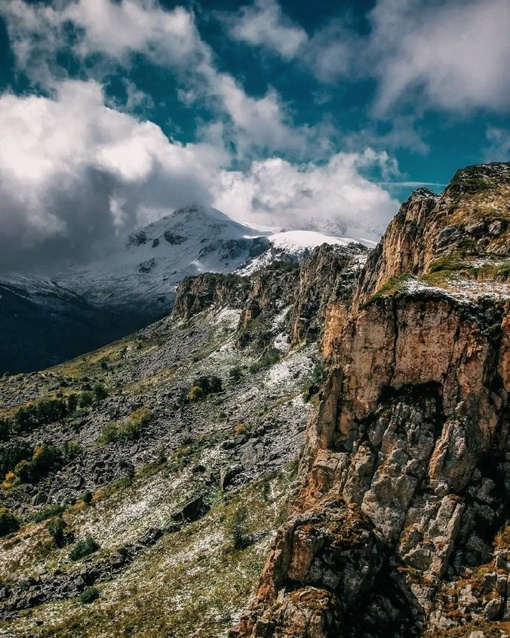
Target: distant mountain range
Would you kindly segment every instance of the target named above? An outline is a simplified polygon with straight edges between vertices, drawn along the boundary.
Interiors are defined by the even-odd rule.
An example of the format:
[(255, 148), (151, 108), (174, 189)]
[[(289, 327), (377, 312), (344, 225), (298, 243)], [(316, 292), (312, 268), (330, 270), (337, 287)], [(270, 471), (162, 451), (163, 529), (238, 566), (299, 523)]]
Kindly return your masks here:
[(239, 223), (216, 209), (192, 205), (177, 210), (170, 215), (131, 234), (117, 250), (109, 251), (88, 267), (70, 267), (67, 271), (52, 277), (13, 275), (0, 277), (0, 373), (38, 370), (78, 355), (126, 335), (159, 319), (170, 312), (178, 283), (187, 276), (208, 272), (248, 274), (276, 260), (301, 261), (315, 247), (322, 244), (346, 244), (358, 241), (370, 245), (370, 241), (327, 235), (315, 230), (282, 231), (278, 228), (262, 229)]

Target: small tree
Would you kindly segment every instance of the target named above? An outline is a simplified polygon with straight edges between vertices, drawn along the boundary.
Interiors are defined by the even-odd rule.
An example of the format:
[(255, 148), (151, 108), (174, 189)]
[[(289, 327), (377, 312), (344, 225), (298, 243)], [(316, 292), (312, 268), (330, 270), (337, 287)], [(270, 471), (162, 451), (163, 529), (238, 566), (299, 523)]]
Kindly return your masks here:
[(5, 508), (0, 508), (0, 536), (4, 536), (13, 532), (17, 531), (19, 528), (19, 522), (17, 518), (9, 509)]
[(102, 401), (103, 400), (108, 396), (108, 392), (102, 384), (98, 383), (94, 385), (93, 390), (94, 398), (96, 402)]
[(100, 592), (98, 588), (93, 586), (88, 586), (90, 587), (86, 587), (80, 595), (80, 600), (82, 604), (90, 604), (100, 597)]
[(73, 414), (75, 413), (78, 406), (78, 395), (75, 393), (68, 395), (67, 401), (67, 405), (69, 414)]
[(73, 561), (76, 561), (97, 551), (100, 547), (99, 545), (92, 536), (88, 535), (85, 539), (78, 541), (69, 554), (69, 558)]
[(82, 408), (89, 407), (93, 402), (93, 396), (91, 392), (90, 391), (86, 391), (81, 393), (78, 402), (78, 407)]
[(65, 530), (67, 526), (64, 520), (60, 517), (52, 519), (48, 522), (46, 527), (51, 536), (56, 547), (60, 548), (65, 545)]
[(88, 505), (92, 502), (93, 498), (93, 494), (90, 490), (86, 490), (81, 496), (81, 500), (87, 505)]
[(246, 548), (249, 544), (248, 538), (245, 536), (246, 526), (248, 514), (247, 510), (243, 505), (237, 509), (235, 511), (230, 522), (229, 529), (229, 534), (233, 545), (236, 550), (241, 550)]

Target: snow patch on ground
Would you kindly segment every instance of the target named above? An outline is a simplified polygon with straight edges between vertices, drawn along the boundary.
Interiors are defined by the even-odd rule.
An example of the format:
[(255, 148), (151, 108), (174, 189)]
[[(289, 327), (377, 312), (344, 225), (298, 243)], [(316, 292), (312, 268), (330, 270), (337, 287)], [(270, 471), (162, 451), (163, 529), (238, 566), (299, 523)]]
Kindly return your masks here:
[(292, 308), (292, 306), (287, 306), (281, 311), (277, 314), (272, 323), (271, 328), (274, 330), (279, 328), (280, 326), (285, 320)]
[(457, 301), (471, 302), (473, 298), (488, 297), (503, 299), (510, 297), (510, 284), (506, 283), (487, 281), (476, 281), (454, 278), (447, 280), (448, 288), (429, 285), (416, 279), (409, 279), (405, 284), (405, 289), (411, 293), (416, 293), (430, 291), (436, 292), (445, 296), (449, 296)]
[(285, 359), (275, 364), (267, 373), (265, 379), (266, 383), (270, 386), (277, 387), (286, 384), (295, 379), (301, 379), (312, 372), (314, 364), (310, 357), (301, 352), (297, 352), (291, 354)]
[(288, 352), (290, 350), (291, 346), (290, 340), (288, 336), (284, 333), (279, 333), (275, 338), (273, 342), (273, 347), (280, 351), (284, 352)]
[(213, 319), (213, 324), (217, 325), (224, 323), (228, 327), (232, 328), (236, 328), (239, 322), (242, 310), (228, 308), (224, 308), (218, 312)]

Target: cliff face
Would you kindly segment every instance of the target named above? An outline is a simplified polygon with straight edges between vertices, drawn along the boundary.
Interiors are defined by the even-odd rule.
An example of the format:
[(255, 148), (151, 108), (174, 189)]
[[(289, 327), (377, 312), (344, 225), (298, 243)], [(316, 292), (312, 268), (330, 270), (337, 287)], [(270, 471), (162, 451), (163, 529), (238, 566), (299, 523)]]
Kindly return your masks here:
[(243, 347), (249, 344), (257, 350), (263, 351), (279, 331), (293, 344), (300, 342), (315, 342), (323, 336), (326, 315), (333, 317), (338, 309), (351, 307), (355, 283), (365, 262), (368, 250), (359, 244), (339, 246), (325, 244), (315, 249), (300, 265), (286, 262), (276, 262), (246, 277), (208, 273), (186, 279), (179, 285), (172, 315), (173, 319), (188, 321), (195, 315), (211, 307), (221, 307), (238, 308), (242, 310), (238, 327), (242, 332), (238, 340), (238, 346)]
[(369, 636), (469, 635), (475, 627), (492, 632), (510, 618), (510, 603), (507, 598), (510, 551), (509, 535), (510, 455), (508, 396), (510, 389), (510, 299), (505, 272), (508, 249), (507, 224), (510, 200), (510, 166), (504, 164), (470, 168), (458, 172), (441, 197), (420, 189), (403, 205), (380, 244), (370, 255), (356, 287), (352, 307), (339, 304), (326, 315), (323, 347), (331, 365), (318, 416), (309, 424), (306, 449), (301, 466), (301, 487), (290, 521), (279, 531), (255, 597), (231, 635), (236, 638)]

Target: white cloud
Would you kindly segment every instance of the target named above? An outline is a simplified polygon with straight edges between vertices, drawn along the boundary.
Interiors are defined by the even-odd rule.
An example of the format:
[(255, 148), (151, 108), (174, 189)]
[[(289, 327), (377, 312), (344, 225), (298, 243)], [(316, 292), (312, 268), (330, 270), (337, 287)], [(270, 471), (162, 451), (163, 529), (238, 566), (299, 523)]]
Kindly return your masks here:
[(243, 155), (251, 146), (276, 150), (305, 151), (310, 132), (306, 127), (294, 127), (276, 90), (269, 90), (262, 98), (255, 98), (248, 96), (240, 85), (231, 75), (217, 72), (211, 67), (207, 66), (200, 70), (202, 77), (206, 79), (207, 94), (203, 98), (210, 101), (214, 97), (219, 103), (221, 111), (228, 113), (233, 127), (232, 135), (235, 140), (239, 154)]
[(278, 157), (254, 162), (248, 172), (223, 172), (216, 193), (215, 203), (217, 207), (233, 214), (238, 219), (266, 224), (278, 224), (287, 228), (301, 228), (316, 220), (339, 225), (343, 223), (361, 232), (369, 230), (380, 234), (397, 210), (398, 204), (382, 187), (369, 181), (361, 172), (368, 168), (377, 168), (387, 177), (396, 173), (396, 164), (386, 153), (377, 153), (369, 149), (362, 153), (337, 153), (324, 165), (295, 165)]
[(510, 129), (506, 129), (493, 126), (487, 127), (486, 136), (489, 144), (485, 151), (485, 158), (487, 162), (496, 161), (510, 161)]
[(285, 16), (276, 0), (255, 0), (253, 5), (242, 7), (236, 16), (224, 16), (225, 21), (230, 25), (230, 33), (234, 39), (245, 42), (252, 45), (263, 46), (277, 53), (283, 58), (289, 60), (295, 57), (303, 44), (307, 41), (308, 37), (305, 30)]
[(97, 244), (113, 240), (117, 235), (167, 214), (177, 207), (194, 201), (215, 206), (244, 221), (276, 223), (296, 228), (311, 218), (347, 221), (379, 228), (387, 222), (396, 205), (387, 192), (361, 175), (367, 169), (376, 168), (384, 175), (395, 173), (395, 165), (386, 154), (367, 151), (362, 154), (337, 154), (325, 165), (298, 165), (276, 158), (255, 162), (244, 172), (228, 170), (229, 158), (211, 130), (212, 143), (180, 144), (169, 140), (156, 124), (141, 121), (106, 106), (100, 84), (74, 81), (59, 84), (55, 97), (0, 95), (0, 227), (0, 270), (17, 270), (54, 264), (59, 259), (85, 260), (93, 256)]
[(68, 82), (59, 86), (55, 99), (34, 96), (22, 97), (6, 94), (0, 97), (0, 222), (2, 229), (0, 241), (0, 269), (18, 268), (31, 263), (51, 262), (55, 256), (89, 257), (96, 241), (112, 239), (122, 221), (126, 228), (148, 221), (151, 214), (159, 214), (194, 200), (211, 203), (211, 190), (220, 168), (229, 159), (220, 148), (204, 144), (182, 145), (168, 140), (157, 125), (141, 121), (107, 107), (98, 83)]
[(283, 12), (277, 0), (254, 0), (253, 4), (244, 6), (235, 13), (230, 14), (224, 13), (219, 14), (233, 39), (254, 46), (261, 47), (278, 55), (286, 61), (297, 59), (301, 64), (310, 68), (319, 80), (329, 83), (350, 72), (352, 65), (352, 52), (353, 37), (339, 20), (333, 20), (311, 36), (299, 25), (293, 22)]
[(156, 64), (177, 67), (183, 67), (197, 62), (209, 54), (209, 50), (202, 42), (196, 29), (193, 14), (181, 7), (168, 11), (163, 9), (153, 0), (123, 0), (119, 3), (112, 0), (70, 0), (64, 3), (54, 0), (47, 4), (32, 4), (22, 0), (4, 0), (0, 7), (0, 15), (5, 18), (11, 43), (19, 68), (26, 72), (33, 80), (44, 84), (50, 83), (56, 72), (62, 72), (56, 62), (56, 53), (70, 50), (82, 60), (93, 54), (105, 55), (105, 61), (129, 64), (133, 53), (141, 53)]
[[(510, 108), (510, 2), (506, 0), (412, 0), (378, 0), (368, 17), (372, 30), (361, 36), (344, 21), (335, 18), (311, 35), (284, 15), (277, 0), (256, 0), (253, 4), (223, 18), (233, 38), (272, 51), (287, 60), (294, 60), (309, 68), (318, 80), (331, 84), (342, 78), (376, 78), (378, 85), (374, 114), (384, 116), (408, 107), (419, 114), (430, 108), (464, 112), (482, 107), (506, 113)], [(288, 49), (281, 35), (285, 28), (300, 36), (288, 38)]]
[[(0, 14), (5, 17), (12, 46), (20, 69), (25, 71), (35, 83), (52, 88), (63, 79), (62, 70), (56, 63), (57, 52), (72, 51), (95, 78), (100, 79), (113, 70), (112, 64), (130, 65), (134, 53), (141, 54), (153, 63), (171, 69), (180, 81), (179, 98), (189, 106), (201, 103), (214, 108), (216, 116), (224, 122), (223, 131), (226, 141), (236, 146), (239, 154), (246, 155), (251, 148), (297, 152), (305, 151), (312, 132), (305, 127), (294, 127), (287, 108), (276, 91), (272, 88), (262, 98), (249, 96), (239, 82), (227, 73), (219, 72), (215, 65), (213, 52), (201, 38), (196, 26), (193, 13), (181, 7), (166, 11), (155, 0), (73, 0), (62, 5), (55, 0), (47, 5), (33, 5), (21, 0), (7, 0), (0, 8)], [(131, 81), (126, 83), (127, 99), (125, 108), (134, 109), (147, 104), (146, 98)], [(100, 59), (89, 57), (100, 54)], [(91, 58), (95, 63), (89, 68)]]
[(404, 3), (399, 0), (379, 0), (371, 15), (373, 29), (370, 39), (370, 58), (380, 82), (376, 112), (383, 113), (398, 103), (421, 103), (423, 107), (434, 107), (454, 111), (463, 111), (476, 108), (487, 108), (503, 112), (510, 108), (510, 77), (508, 70), (510, 63), (510, 4), (507, 0), (456, 0), (448, 3), (422, 0)]

